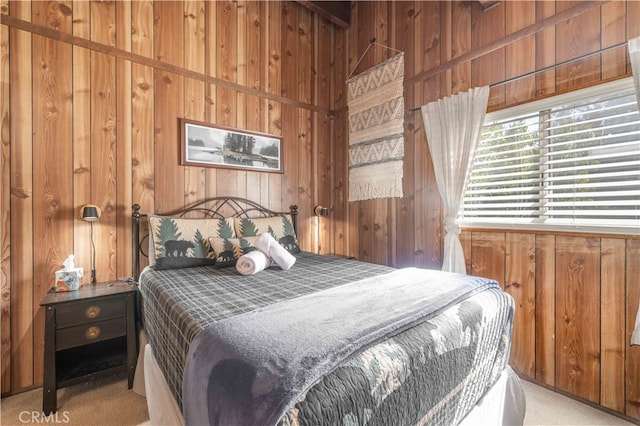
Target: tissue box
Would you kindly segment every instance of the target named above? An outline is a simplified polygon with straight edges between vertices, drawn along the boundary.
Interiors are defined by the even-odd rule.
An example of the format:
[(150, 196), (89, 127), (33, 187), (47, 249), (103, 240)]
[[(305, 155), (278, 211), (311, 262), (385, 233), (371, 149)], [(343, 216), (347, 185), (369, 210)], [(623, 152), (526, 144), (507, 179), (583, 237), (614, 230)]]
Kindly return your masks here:
[(56, 279), (54, 288), (56, 292), (62, 292), (78, 290), (81, 285), (81, 282), (83, 274), (83, 268), (74, 268), (69, 270), (61, 270), (55, 271), (55, 275)]

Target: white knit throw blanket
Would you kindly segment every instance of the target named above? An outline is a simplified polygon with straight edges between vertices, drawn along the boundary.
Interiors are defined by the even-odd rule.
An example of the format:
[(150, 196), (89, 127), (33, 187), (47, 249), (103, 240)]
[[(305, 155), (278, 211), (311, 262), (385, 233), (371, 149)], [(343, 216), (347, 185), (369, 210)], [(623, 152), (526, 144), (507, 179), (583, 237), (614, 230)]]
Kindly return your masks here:
[(377, 198), (402, 197), (403, 193), (402, 185), (404, 144), (403, 135), (404, 104), (403, 93), (404, 63), (404, 54), (401, 53), (348, 80), (349, 136), (349, 202)]

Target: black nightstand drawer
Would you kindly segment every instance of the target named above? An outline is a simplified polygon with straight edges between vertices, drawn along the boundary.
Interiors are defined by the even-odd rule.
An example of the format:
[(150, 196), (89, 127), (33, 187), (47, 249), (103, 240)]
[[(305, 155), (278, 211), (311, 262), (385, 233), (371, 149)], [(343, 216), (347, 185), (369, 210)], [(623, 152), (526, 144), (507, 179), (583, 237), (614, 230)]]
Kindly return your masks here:
[(127, 322), (125, 317), (121, 317), (102, 321), (98, 321), (76, 326), (59, 329), (56, 330), (56, 350), (62, 350), (105, 340), (126, 335), (127, 333)]
[(89, 321), (96, 321), (119, 317), (124, 317), (126, 314), (126, 306), (125, 301), (121, 298), (116, 299), (106, 300), (97, 299), (92, 301), (64, 304), (59, 306), (56, 310), (56, 328), (62, 328), (80, 324), (85, 324)]

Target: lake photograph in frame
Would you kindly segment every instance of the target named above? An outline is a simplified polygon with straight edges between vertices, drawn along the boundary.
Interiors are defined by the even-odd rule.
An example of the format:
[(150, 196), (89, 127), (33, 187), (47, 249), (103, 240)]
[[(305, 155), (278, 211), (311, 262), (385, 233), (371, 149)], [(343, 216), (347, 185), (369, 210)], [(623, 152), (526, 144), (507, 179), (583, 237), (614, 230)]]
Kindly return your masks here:
[(257, 132), (229, 128), (181, 118), (181, 165), (207, 167), (217, 167), (279, 173), (283, 173), (282, 156), (282, 138), (275, 136)]

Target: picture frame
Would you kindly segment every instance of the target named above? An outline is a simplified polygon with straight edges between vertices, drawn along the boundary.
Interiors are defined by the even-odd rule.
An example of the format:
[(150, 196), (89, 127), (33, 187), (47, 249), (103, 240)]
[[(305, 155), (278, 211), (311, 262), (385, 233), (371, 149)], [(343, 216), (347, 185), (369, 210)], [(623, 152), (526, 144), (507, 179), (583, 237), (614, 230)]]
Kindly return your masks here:
[(284, 173), (283, 162), (282, 137), (253, 131), (242, 130), (181, 118), (180, 123), (181, 134), (180, 141), (180, 165), (202, 167), (213, 167), (242, 170), (277, 173)]

